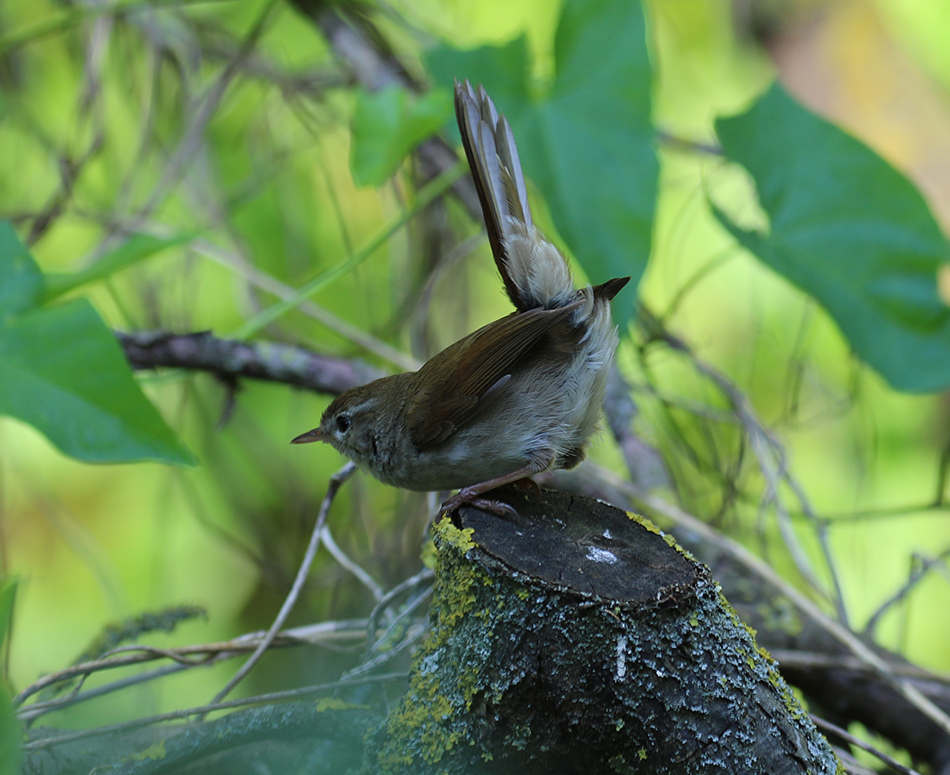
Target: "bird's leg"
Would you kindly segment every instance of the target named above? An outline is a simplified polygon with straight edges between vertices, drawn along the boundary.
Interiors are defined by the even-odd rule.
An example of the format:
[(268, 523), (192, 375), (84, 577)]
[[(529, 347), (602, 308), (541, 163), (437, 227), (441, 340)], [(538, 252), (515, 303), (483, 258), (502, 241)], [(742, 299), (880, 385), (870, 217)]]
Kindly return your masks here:
[(463, 488), (454, 496), (442, 503), (441, 512), (447, 514), (457, 510), (462, 504), (468, 504), (491, 512), (500, 516), (507, 516), (518, 517), (517, 511), (509, 505), (496, 500), (479, 497), (483, 494), (503, 485), (523, 479), (547, 469), (553, 461), (547, 460), (539, 464), (534, 463), (510, 473), (497, 477)]

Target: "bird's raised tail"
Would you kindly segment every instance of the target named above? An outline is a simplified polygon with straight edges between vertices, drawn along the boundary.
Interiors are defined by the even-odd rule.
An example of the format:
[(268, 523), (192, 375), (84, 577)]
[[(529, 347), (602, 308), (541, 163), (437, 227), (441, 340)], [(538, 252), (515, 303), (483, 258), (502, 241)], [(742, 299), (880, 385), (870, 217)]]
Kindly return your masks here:
[(463, 144), (484, 214), (487, 233), (497, 267), (503, 279), (507, 294), (517, 309), (522, 311), (538, 307), (551, 308), (569, 305), (575, 297), (575, 290), (568, 266), (563, 256), (533, 225), (525, 182), (515, 141), (508, 120), (498, 112), (482, 86), (474, 88), (467, 81), (455, 84), (455, 108)]

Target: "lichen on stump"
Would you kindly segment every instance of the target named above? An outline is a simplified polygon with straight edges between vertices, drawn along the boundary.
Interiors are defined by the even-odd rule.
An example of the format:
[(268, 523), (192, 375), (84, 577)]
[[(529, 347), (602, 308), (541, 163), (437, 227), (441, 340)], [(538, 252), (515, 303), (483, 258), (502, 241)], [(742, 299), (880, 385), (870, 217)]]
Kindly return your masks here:
[(705, 569), (650, 524), (600, 502), (553, 492), (510, 487), (492, 494), (517, 508), (518, 517), (498, 517), (467, 506), (435, 528), (438, 562), (431, 634), (414, 661), (410, 689), (371, 742), (363, 770), (387, 773), (730, 773), (836, 773), (840, 766), (824, 738), (819, 735), (766, 654), (756, 647), (753, 634), (740, 622)]

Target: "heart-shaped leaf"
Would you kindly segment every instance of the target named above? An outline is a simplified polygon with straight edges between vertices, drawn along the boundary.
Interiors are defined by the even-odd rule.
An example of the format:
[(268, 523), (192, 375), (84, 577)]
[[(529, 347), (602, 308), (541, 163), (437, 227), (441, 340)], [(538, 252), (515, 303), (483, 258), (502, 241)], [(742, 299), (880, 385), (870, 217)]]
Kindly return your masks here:
[(750, 252), (816, 299), (830, 313), (858, 355), (897, 388), (909, 391), (936, 391), (950, 386), (950, 310), (937, 293), (937, 273), (950, 261), (950, 247), (919, 191), (901, 174), (864, 144), (800, 106), (776, 84), (744, 114), (717, 121), (716, 127), (725, 155), (745, 168), (753, 178), (761, 206), (771, 221), (767, 233), (740, 228), (717, 207), (713, 210), (722, 225)]

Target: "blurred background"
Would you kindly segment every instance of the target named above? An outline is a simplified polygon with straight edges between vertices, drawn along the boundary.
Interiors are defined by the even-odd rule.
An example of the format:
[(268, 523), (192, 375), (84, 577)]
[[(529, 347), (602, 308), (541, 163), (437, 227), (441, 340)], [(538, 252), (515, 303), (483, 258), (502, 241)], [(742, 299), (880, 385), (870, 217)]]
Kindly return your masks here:
[[(11, 220), (45, 272), (73, 272), (93, 261), (104, 238), (121, 228), (192, 238), (83, 291), (115, 330), (200, 331), (303, 345), (317, 352), (359, 357), (386, 371), (400, 370), (509, 310), (479, 226), (451, 199), (408, 219), (418, 170), (408, 161), (382, 186), (356, 185), (349, 165), (356, 90), (354, 75), (337, 63), (319, 27), (297, 6), (256, 2), (53, 3), (42, 0), (6, 0), (0, 7), (0, 217)], [(331, 474), (345, 461), (328, 446), (289, 447), (289, 439), (315, 426), (330, 397), (248, 380), (234, 386), (200, 373), (138, 373), (138, 378), (167, 421), (200, 462), (193, 469), (149, 463), (94, 466), (67, 459), (31, 427), (0, 417), (0, 564), (19, 583), (7, 664), (15, 690), (76, 660), (108, 623), (179, 605), (201, 605), (208, 613), (148, 641), (160, 646), (223, 640), (269, 625), (288, 590)], [(878, 641), (928, 668), (950, 671), (950, 524), (942, 504), (948, 441), (948, 397), (900, 394), (855, 359), (834, 324), (812, 300), (738, 249), (707, 211), (706, 194), (721, 202), (744, 201), (743, 180), (714, 155), (664, 145), (653, 250), (640, 290), (643, 302), (702, 359), (730, 378), (786, 450), (788, 464), (825, 527), (852, 623), (858, 629), (924, 565), (930, 570), (879, 621)], [(864, 141), (917, 183), (947, 233), (950, 216), (950, 7), (897, 0), (658, 0), (646, 3), (655, 71), (653, 120), (668, 135), (695, 145), (713, 142), (713, 119), (740, 111), (776, 77), (804, 104)], [(681, 360), (654, 348), (644, 358), (640, 333), (630, 328), (617, 358), (639, 409), (634, 429), (661, 454), (678, 497), (691, 511), (756, 551), (798, 584), (775, 525), (759, 509), (764, 484), (718, 393)], [(537, 78), (549, 76), (558, 3), (525, 0), (448, 2), (374, 4), (381, 30), (415, 77), (424, 81), (426, 52), (437, 45), (475, 47), (527, 36)], [(418, 572), (428, 514), (426, 499), (357, 475), (342, 490), (328, 521), (337, 544), (385, 589)], [(225, 683), (235, 666), (228, 664), (151, 683), (55, 717), (55, 725), (90, 724), (204, 703)], [(322, 552), (291, 624), (366, 616), (375, 603), (363, 584)], [(313, 303), (381, 344), (371, 352), (322, 314), (300, 306), (256, 331), (243, 327), (279, 293), (341, 263), (383, 236), (366, 261), (311, 298)], [(268, 656), (241, 691), (330, 680), (356, 658), (346, 651), (314, 648)], [(620, 457), (610, 433), (602, 433), (590, 457), (620, 472)], [(819, 557), (814, 524), (793, 513), (793, 527), (806, 552)], [(537, 219), (553, 233), (541, 200)], [(269, 7), (257, 38), (247, 37)], [(404, 354), (395, 364), (382, 344)]]

